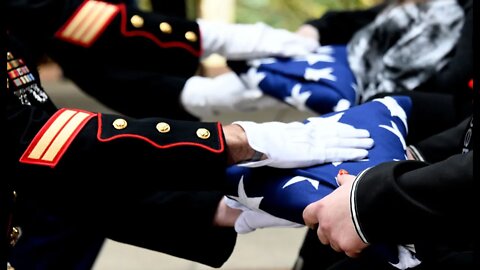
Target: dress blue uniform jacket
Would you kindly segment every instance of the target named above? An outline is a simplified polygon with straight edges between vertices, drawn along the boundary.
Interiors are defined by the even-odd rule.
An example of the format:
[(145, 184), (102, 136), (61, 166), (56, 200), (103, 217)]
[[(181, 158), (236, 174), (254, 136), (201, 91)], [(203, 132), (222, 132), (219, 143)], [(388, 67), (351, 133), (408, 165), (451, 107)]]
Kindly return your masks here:
[[(171, 85), (181, 85), (186, 75), (194, 71), (201, 51), (197, 23), (170, 19), (165, 16), (144, 13), (120, 3), (93, 1), (8, 1), (7, 84), (8, 169), (14, 177), (12, 184), (17, 193), (15, 222), (22, 228), (22, 235), (13, 250), (10, 261), (16, 269), (90, 269), (105, 237), (217, 267), (225, 262), (233, 250), (236, 234), (232, 228), (213, 228), (211, 224), (221, 193), (226, 164), (224, 137), (219, 123), (188, 122), (169, 118), (191, 119), (171, 98), (180, 92), (169, 92)], [(37, 59), (44, 53), (60, 63), (66, 75), (86, 91), (125, 115), (112, 115), (72, 108), (57, 108), (43, 89), (36, 68)], [(164, 81), (162, 75), (179, 79)], [(99, 9), (104, 13), (86, 12)], [(188, 168), (177, 171), (179, 165)], [(100, 18), (88, 19), (95, 14)], [(196, 229), (192, 230), (192, 219)], [(166, 81), (181, 82), (170, 84)]]

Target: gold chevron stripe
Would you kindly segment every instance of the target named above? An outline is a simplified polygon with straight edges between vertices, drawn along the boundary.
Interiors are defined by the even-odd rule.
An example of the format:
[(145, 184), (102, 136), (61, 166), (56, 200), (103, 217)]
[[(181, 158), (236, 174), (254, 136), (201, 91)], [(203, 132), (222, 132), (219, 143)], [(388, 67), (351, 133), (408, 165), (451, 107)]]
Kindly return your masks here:
[(43, 155), (42, 160), (49, 161), (53, 161), (54, 159), (68, 140), (80, 125), (80, 124), (90, 115), (82, 112), (79, 112), (74, 116), (62, 130), (55, 139), (50, 146), (45, 154)]
[(94, 37), (103, 29), (104, 25), (108, 22), (111, 17), (115, 15), (118, 10), (119, 9), (115, 6), (110, 5), (105, 7), (103, 11), (98, 18), (94, 23), (94, 25), (89, 29), (86, 32), (83, 36), (82, 39), (83, 42), (87, 43), (91, 42)]
[(35, 137), (20, 160), (21, 162), (53, 166), (57, 163), (59, 159), (64, 153), (80, 129), (85, 125), (89, 118), (93, 117), (96, 114), (87, 112), (65, 109), (63, 111), (59, 111), (49, 120)]
[(119, 10), (118, 6), (108, 3), (96, 1), (86, 1), (75, 14), (57, 34), (57, 36), (67, 40), (79, 43), (83, 45), (90, 45), (94, 40), (97, 37), (102, 33), (106, 26)]
[(40, 159), (43, 154), (55, 137), (63, 127), (75, 113), (75, 111), (67, 110), (57, 117), (50, 127), (46, 131), (38, 142), (35, 147), (32, 151), (28, 156), (28, 158), (35, 159)]
[(64, 37), (71, 37), (73, 33), (87, 16), (88, 15), (90, 14), (95, 5), (93, 1), (90, 1), (85, 4), (69, 22), (62, 32), (61, 35)]
[(75, 30), (70, 37), (75, 40), (81, 40), (84, 33), (90, 27), (92, 27), (97, 18), (103, 11), (103, 6), (106, 5), (102, 3), (100, 4), (99, 4), (81, 21), (79, 25)]

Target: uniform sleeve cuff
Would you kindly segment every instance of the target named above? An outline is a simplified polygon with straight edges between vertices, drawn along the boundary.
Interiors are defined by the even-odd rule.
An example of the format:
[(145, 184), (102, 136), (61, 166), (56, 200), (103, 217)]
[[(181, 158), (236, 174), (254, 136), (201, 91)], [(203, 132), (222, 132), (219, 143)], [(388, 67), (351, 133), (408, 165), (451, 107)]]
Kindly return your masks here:
[(367, 169), (358, 174), (353, 183), (350, 195), (350, 205), (352, 220), (357, 233), (361, 239), (364, 243), (369, 244), (364, 234), (361, 229), (358, 218), (358, 213), (356, 203), (356, 191), (359, 183), (362, 177), (370, 168)]
[(410, 152), (415, 160), (424, 162), (425, 160), (423, 156), (420, 152), (415, 146), (412, 145), (408, 146), (408, 147), (410, 151)]

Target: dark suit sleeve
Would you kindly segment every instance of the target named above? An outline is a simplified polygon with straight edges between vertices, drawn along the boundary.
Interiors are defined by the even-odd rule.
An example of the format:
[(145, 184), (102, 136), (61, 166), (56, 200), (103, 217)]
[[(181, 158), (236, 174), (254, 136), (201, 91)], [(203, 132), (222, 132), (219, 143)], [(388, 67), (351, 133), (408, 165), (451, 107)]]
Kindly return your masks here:
[(459, 152), (459, 148), (461, 150), (465, 141), (458, 139), (466, 137), (463, 135), (469, 136), (473, 140), (472, 136), (473, 128), (473, 119), (469, 117), (454, 127), (432, 136), (414, 145), (417, 150), (426, 161), (431, 163), (440, 161), (446, 158)]
[(385, 8), (386, 4), (381, 4), (371, 8), (363, 10), (332, 11), (329, 11), (320, 18), (307, 21), (306, 23), (312, 25), (319, 31), (320, 37), (320, 41), (322, 45), (339, 44), (347, 44), (356, 32), (374, 20), (378, 13)]
[(359, 176), (352, 190), (352, 199), (354, 203), (352, 212), (358, 230), (362, 232), (364, 239), (371, 243), (379, 242), (400, 243), (406, 244), (421, 240), (428, 240), (467, 239), (473, 235), (473, 215), (474, 211), (473, 194), (473, 150), (465, 154), (455, 155), (443, 161), (430, 165), (417, 161), (389, 162), (369, 169), (364, 174)]

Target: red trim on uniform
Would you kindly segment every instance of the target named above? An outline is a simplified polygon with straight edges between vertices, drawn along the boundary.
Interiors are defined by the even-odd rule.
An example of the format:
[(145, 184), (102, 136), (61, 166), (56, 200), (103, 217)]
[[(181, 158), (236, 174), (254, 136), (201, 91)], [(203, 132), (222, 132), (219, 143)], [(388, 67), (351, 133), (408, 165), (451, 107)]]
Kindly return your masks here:
[[(77, 135), (89, 120), (94, 117), (96, 113), (75, 109), (69, 109), (63, 108), (59, 110), (49, 119), (35, 136), (21, 157), (19, 161), (23, 163), (55, 167)], [(54, 153), (54, 158), (50, 160), (43, 157), (50, 149), (50, 147), (56, 143), (56, 139), (62, 136), (67, 136), (67, 138), (60, 143), (56, 144), (58, 150), (53, 151)], [(62, 133), (69, 124), (72, 124), (71, 120), (76, 118), (80, 114), (82, 114), (80, 122), (75, 122), (66, 133)], [(68, 111), (73, 113), (69, 118), (63, 119), (62, 123), (56, 122), (61, 115)], [(31, 155), (34, 150), (38, 150), (39, 148), (43, 149), (40, 156), (32, 157)], [(49, 138), (45, 140), (44, 136), (48, 131), (50, 134)], [(52, 133), (52, 127), (53, 125), (56, 132)], [(40, 145), (39, 142), (43, 142)]]
[(468, 84), (471, 89), (473, 89), (473, 80), (472, 78), (469, 82), (469, 84)]
[(223, 138), (223, 130), (220, 123), (217, 123), (217, 127), (220, 144), (220, 149), (215, 149), (202, 144), (190, 142), (181, 142), (173, 143), (165, 145), (160, 145), (146, 137), (136, 134), (121, 134), (117, 135), (107, 138), (101, 138), (102, 128), (102, 124), (103, 124), (100, 112), (98, 115), (98, 126), (97, 139), (102, 142), (107, 142), (111, 141), (115, 139), (124, 138), (136, 138), (145, 141), (150, 144), (158, 148), (163, 149), (175, 147), (180, 146), (193, 146), (203, 148), (214, 153), (220, 153), (224, 151), (225, 145)]
[(185, 43), (177, 41), (167, 42), (163, 42), (159, 40), (156, 36), (149, 32), (140, 30), (127, 31), (126, 27), (127, 23), (127, 17), (125, 4), (119, 4), (120, 11), (121, 15), (121, 31), (124, 36), (130, 37), (141, 36), (151, 40), (159, 46), (165, 48), (178, 47), (182, 48), (186, 50), (196, 57), (200, 57), (202, 52)]

